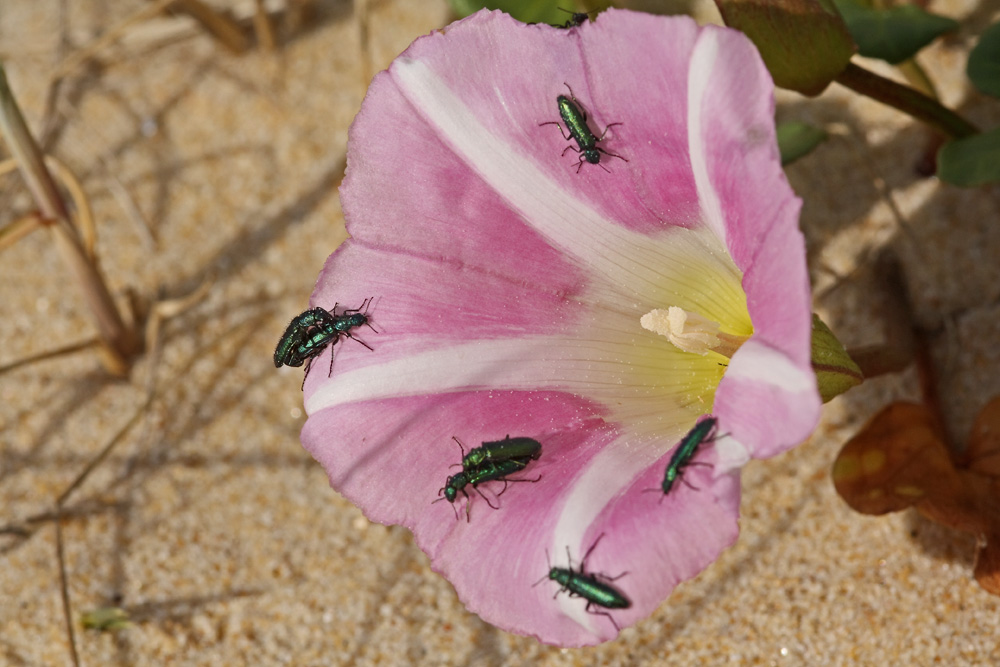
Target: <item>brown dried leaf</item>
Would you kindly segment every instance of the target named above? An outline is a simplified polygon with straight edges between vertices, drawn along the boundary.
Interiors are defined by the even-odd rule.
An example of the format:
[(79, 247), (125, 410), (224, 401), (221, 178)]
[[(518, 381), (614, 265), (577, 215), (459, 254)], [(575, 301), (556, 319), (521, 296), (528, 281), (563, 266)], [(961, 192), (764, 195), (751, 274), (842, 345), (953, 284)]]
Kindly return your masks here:
[(833, 480), (838, 493), (854, 509), (862, 513), (876, 515), (900, 510), (919, 504), (936, 495), (961, 493), (961, 481), (950, 459), (932, 412), (922, 405), (895, 402), (882, 410), (853, 438), (842, 449), (833, 466)]
[(979, 512), (988, 525), (986, 532), (986, 545), (980, 551), (979, 560), (991, 563), (989, 574), (993, 579), (993, 590), (980, 579), (980, 563), (977, 562), (976, 575), (983, 588), (1000, 593), (1000, 397), (995, 397), (980, 412), (972, 428), (963, 461), (964, 466), (963, 479), (974, 488), (978, 499)]
[(980, 412), (973, 426), (963, 461), (964, 465), (967, 469), (995, 479), (1000, 479), (1000, 397), (996, 397)]
[(974, 570), (974, 576), (982, 588), (993, 595), (1000, 595), (1000, 533), (995, 533), (987, 536), (986, 543), (979, 548)]
[(940, 524), (976, 534), (981, 540), (975, 571), (976, 579), (986, 591), (1000, 596), (1000, 397), (986, 405), (977, 419), (960, 469), (953, 463), (933, 412), (921, 404), (893, 403), (879, 413), (852, 439), (844, 446), (833, 466), (833, 480), (838, 493), (854, 510), (867, 514), (880, 514), (914, 507), (928, 518)]

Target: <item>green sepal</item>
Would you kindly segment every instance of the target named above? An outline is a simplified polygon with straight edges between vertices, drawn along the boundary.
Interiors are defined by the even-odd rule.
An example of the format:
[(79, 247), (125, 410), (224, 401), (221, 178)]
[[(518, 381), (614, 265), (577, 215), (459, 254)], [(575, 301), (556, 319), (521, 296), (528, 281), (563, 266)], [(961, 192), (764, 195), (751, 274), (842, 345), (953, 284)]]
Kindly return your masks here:
[(777, 139), (782, 166), (786, 166), (810, 153), (817, 146), (828, 138), (827, 133), (822, 129), (806, 123), (796, 121), (778, 124), (776, 128)]
[(715, 0), (727, 26), (743, 31), (756, 45), (777, 86), (812, 96), (820, 94), (847, 65), (856, 47), (840, 15), (832, 8), (817, 0)]
[(1000, 128), (996, 128), (988, 132), (948, 142), (942, 146), (937, 155), (937, 175), (941, 180), (958, 186), (971, 187), (992, 183), (1000, 182)]
[(861, 369), (849, 356), (843, 346), (821, 319), (814, 313), (812, 331), (812, 355), (811, 362), (816, 375), (819, 390), (824, 403), (854, 387), (860, 385), (864, 379)]
[(967, 64), (967, 74), (977, 89), (985, 94), (1000, 98), (1000, 23), (995, 23), (985, 30), (970, 53)]
[(954, 20), (930, 13), (914, 5), (904, 5), (883, 9), (876, 9), (868, 6), (860, 0), (833, 0), (858, 48), (860, 55), (884, 60), (896, 65), (910, 58), (943, 33), (956, 30), (960, 25)]

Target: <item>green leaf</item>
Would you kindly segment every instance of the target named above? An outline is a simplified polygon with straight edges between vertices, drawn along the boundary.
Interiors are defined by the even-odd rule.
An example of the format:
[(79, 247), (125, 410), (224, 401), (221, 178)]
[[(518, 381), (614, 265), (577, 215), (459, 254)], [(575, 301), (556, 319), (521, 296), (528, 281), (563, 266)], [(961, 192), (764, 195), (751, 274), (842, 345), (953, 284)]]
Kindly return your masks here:
[(546, 23), (554, 25), (563, 25), (569, 20), (574, 10), (574, 2), (570, 0), (494, 0), (490, 1), (476, 0), (449, 0), (451, 7), (460, 17), (465, 17), (483, 8), (492, 9), (499, 9), (519, 20), (526, 23)]
[(727, 26), (740, 30), (746, 34), (756, 45), (777, 86), (797, 91), (810, 96), (818, 95), (846, 66), (855, 50), (854, 44), (841, 17), (832, 8), (826, 8), (817, 0), (715, 0)]
[(996, 97), (1000, 97), (1000, 23), (995, 23), (984, 32), (970, 54), (967, 64), (967, 74), (975, 86), (983, 93)]
[(948, 142), (940, 149), (937, 156), (938, 168), (938, 175), (942, 180), (955, 185), (970, 187), (991, 183), (1000, 182), (1000, 127), (988, 132), (961, 139)]
[(854, 387), (862, 383), (864, 377), (859, 367), (850, 357), (840, 342), (818, 316), (813, 314), (811, 362), (816, 375), (821, 398), (824, 403)]
[(81, 615), (81, 622), (84, 628), (102, 631), (110, 631), (122, 629), (131, 626), (128, 613), (120, 608), (116, 607), (103, 607), (91, 611), (85, 612)]
[(827, 139), (828, 135), (823, 129), (801, 122), (788, 122), (777, 125), (777, 139), (783, 167), (812, 152), (816, 146)]
[(833, 0), (841, 14), (851, 35), (858, 46), (860, 55), (885, 60), (895, 65), (910, 58), (940, 35), (958, 29), (958, 23), (951, 19), (930, 13), (911, 4), (884, 9), (876, 9), (866, 6), (858, 0)]

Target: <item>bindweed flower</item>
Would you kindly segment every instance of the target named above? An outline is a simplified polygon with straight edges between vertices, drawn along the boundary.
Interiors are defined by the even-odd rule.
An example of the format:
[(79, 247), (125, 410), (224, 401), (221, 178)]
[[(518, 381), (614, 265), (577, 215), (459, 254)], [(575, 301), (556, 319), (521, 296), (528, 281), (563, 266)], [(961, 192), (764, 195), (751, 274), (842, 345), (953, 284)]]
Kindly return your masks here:
[[(498, 12), (482, 12), (418, 40), (375, 79), (350, 132), (347, 174), (340, 193), (351, 238), (330, 257), (312, 296), (313, 306), (356, 305), (375, 294), (369, 313), (380, 334), (358, 333), (375, 351), (343, 339), (323, 354), (306, 381), (303, 444), (328, 472), (332, 485), (376, 522), (405, 525), (470, 610), (506, 630), (568, 647), (598, 643), (654, 611), (678, 584), (704, 568), (738, 537), (739, 467), (751, 457), (773, 456), (806, 438), (817, 422), (820, 401), (810, 363), (810, 296), (796, 199), (782, 174), (774, 135), (772, 82), (751, 43), (737, 32), (673, 18), (610, 10), (594, 21), (569, 30), (522, 24)], [(509, 435), (541, 442), (541, 456), (513, 475), (458, 494), (455, 506), (436, 500), (463, 455), (452, 436), (471, 447)], [(545, 578), (551, 567), (574, 568), (594, 544), (585, 572), (619, 577), (613, 584), (632, 604), (610, 611), (558, 592), (560, 584)], [(673, 448), (705, 413), (718, 418), (718, 437), (702, 445), (667, 497), (658, 490)], [(556, 97), (573, 95), (603, 150), (599, 164), (584, 163), (563, 134)], [(337, 354), (329, 378), (325, 354)]]

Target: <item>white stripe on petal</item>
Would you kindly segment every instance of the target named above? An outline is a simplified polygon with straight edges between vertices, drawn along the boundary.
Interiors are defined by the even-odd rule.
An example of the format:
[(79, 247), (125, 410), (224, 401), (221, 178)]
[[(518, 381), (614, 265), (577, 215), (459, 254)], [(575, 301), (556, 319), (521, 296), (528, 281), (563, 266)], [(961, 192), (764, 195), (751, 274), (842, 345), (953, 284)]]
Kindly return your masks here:
[(718, 235), (703, 229), (690, 230), (666, 225), (661, 235), (640, 234), (602, 216), (581, 197), (581, 192), (568, 189), (548, 176), (517, 146), (481, 123), (479, 119), (432, 69), (422, 62), (400, 59), (394, 65), (392, 73), (403, 94), (419, 113), (469, 166), (531, 226), (556, 247), (570, 256), (597, 281), (601, 281), (623, 294), (653, 296), (659, 291), (687, 292), (684, 284), (692, 275), (707, 276), (721, 285), (703, 285), (708, 291), (729, 292), (721, 283), (734, 282), (742, 299), (739, 275)]
[(803, 393), (816, 392), (816, 377), (806, 368), (799, 368), (784, 354), (760, 342), (756, 339), (752, 338), (741, 346), (730, 362), (726, 374), (731, 377), (744, 379), (757, 383), (768, 384), (790, 393)]
[[(540, 336), (505, 339), (476, 340), (409, 354), (337, 374), (333, 381), (326, 382), (308, 397), (305, 405), (307, 414), (346, 403), (404, 396), (427, 395), (446, 392), (492, 389), (496, 390), (567, 391), (598, 402), (636, 409), (632, 401), (659, 403), (662, 410), (669, 410), (671, 398), (691, 390), (690, 383), (699, 370), (682, 353), (653, 346), (659, 358), (652, 358), (647, 354), (650, 348), (641, 341), (624, 343), (611, 340), (594, 340), (584, 336)], [(670, 373), (670, 365), (677, 366), (677, 373)], [(711, 379), (703, 376), (701, 383), (708, 383)]]
[[(568, 546), (574, 561), (574, 567), (579, 569), (581, 560), (592, 545), (583, 543), (584, 536), (615, 497), (631, 484), (638, 475), (647, 470), (662, 453), (659, 448), (629, 447), (625, 437), (620, 437), (599, 451), (588, 463), (582, 474), (574, 479), (568, 494), (564, 498), (564, 503), (553, 531), (550, 552), (558, 555), (553, 560), (553, 564), (559, 567), (570, 567), (560, 558)], [(559, 606), (563, 613), (591, 632), (596, 632), (594, 615), (587, 613), (585, 604), (568, 596), (559, 596)]]
[(717, 32), (713, 30), (701, 30), (692, 53), (688, 76), (688, 143), (692, 168), (703, 219), (721, 241), (725, 244), (726, 236), (725, 222), (718, 195), (713, 186), (708, 170), (706, 137), (702, 123), (702, 118), (712, 110), (703, 109), (705, 92), (708, 90), (719, 49)]
[[(542, 379), (529, 372), (539, 364), (526, 363), (522, 369), (520, 362), (539, 362), (542, 355), (550, 356), (553, 352), (547, 345), (559, 345), (556, 340), (541, 345), (538, 339), (521, 338), (508, 340), (500, 339), (471, 341), (410, 354), (337, 374), (333, 381), (325, 383), (307, 398), (305, 405), (307, 414), (311, 415), (321, 410), (352, 402), (478, 389), (545, 388), (538, 385)], [(510, 378), (512, 365), (520, 371), (515, 378)]]
[(730, 434), (724, 434), (715, 441), (714, 446), (716, 461), (713, 471), (714, 476), (718, 477), (743, 467), (751, 458), (747, 448)]

